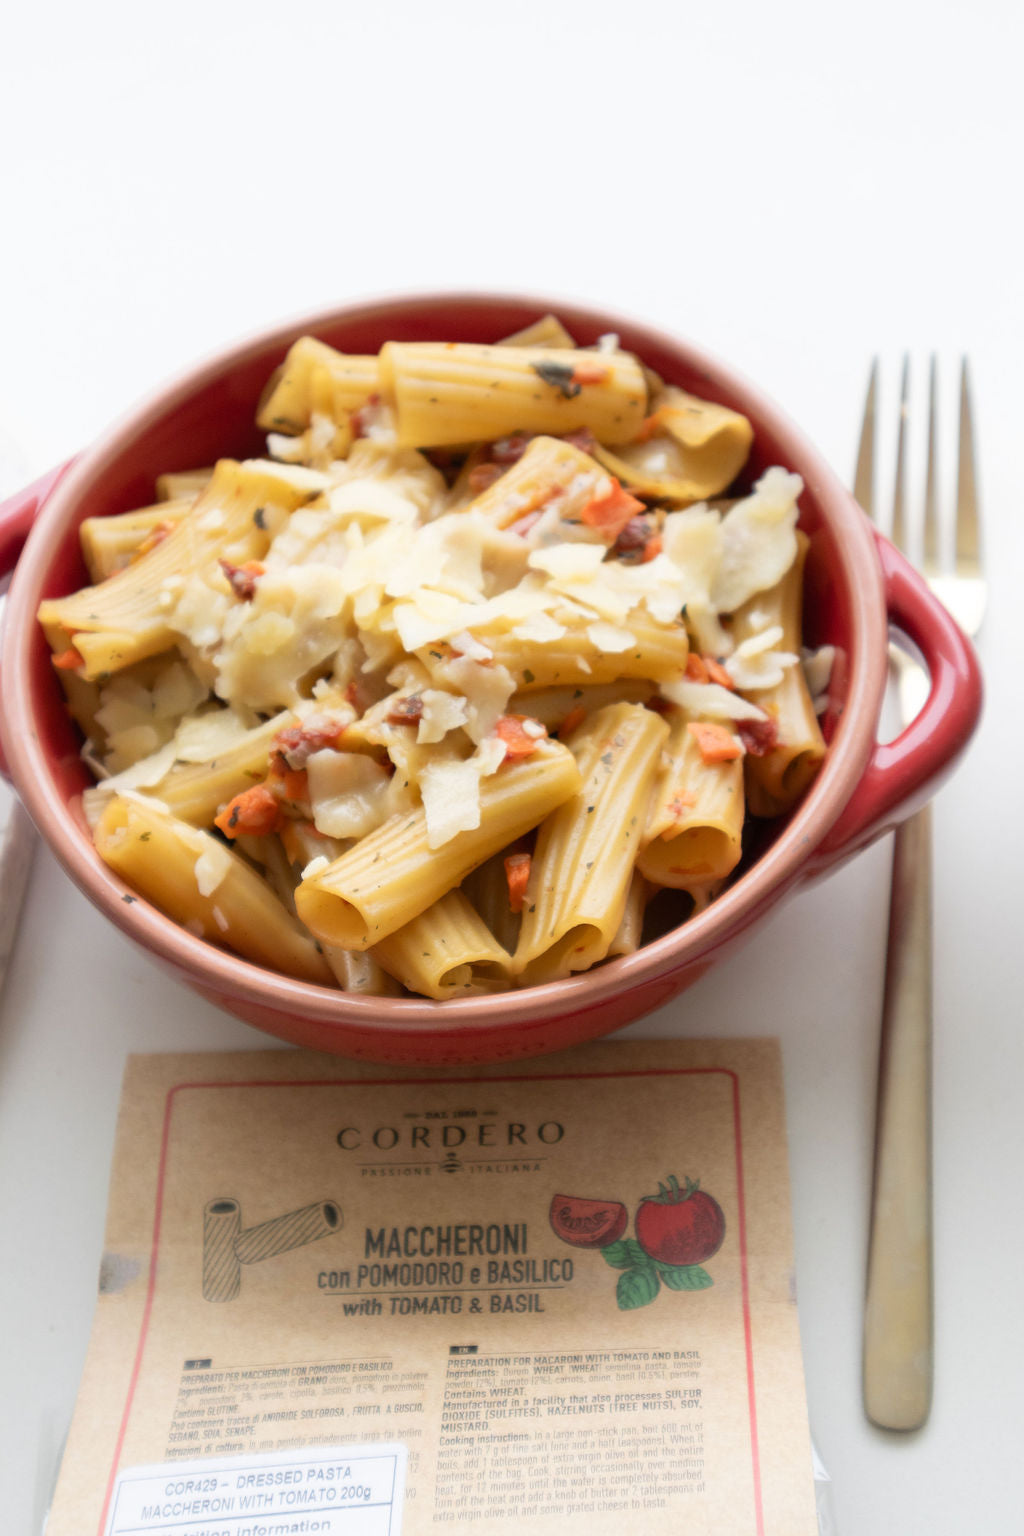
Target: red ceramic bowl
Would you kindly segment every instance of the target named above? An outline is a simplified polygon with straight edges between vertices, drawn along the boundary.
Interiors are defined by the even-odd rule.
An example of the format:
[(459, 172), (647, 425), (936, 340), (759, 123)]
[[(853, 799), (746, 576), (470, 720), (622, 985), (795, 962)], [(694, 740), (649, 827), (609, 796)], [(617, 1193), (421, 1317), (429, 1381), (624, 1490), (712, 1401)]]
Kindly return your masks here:
[[(759, 391), (688, 344), (615, 315), (552, 301), (506, 296), (428, 295), (359, 304), (276, 328), (205, 362), (149, 399), (76, 460), (0, 507), (0, 572), (17, 564), (8, 599), (0, 685), (0, 732), (8, 771), (40, 831), (73, 880), (114, 923), (169, 971), (210, 1000), (274, 1035), (308, 1047), (367, 1060), (442, 1063), (501, 1060), (548, 1052), (606, 1033), (669, 1001), (713, 965), (790, 889), (852, 855), (925, 800), (965, 746), (980, 714), (981, 685), (974, 653), (956, 626), (902, 557), (877, 534), (813, 447)], [(440, 1002), (349, 996), (268, 972), (193, 937), (142, 900), (125, 903), (126, 887), (96, 856), (76, 802), (89, 780), (35, 614), (41, 598), (68, 593), (87, 582), (76, 531), (84, 517), (120, 512), (151, 501), (156, 473), (263, 451), (253, 420), (262, 384), (298, 335), (311, 332), (339, 349), (369, 354), (389, 339), (450, 339), (490, 342), (555, 309), (583, 344), (610, 330), (667, 380), (744, 412), (756, 426), (749, 478), (773, 463), (800, 472), (805, 482), (800, 523), (810, 537), (805, 625), (808, 640), (838, 646), (827, 759), (813, 788), (760, 857), (705, 913), (636, 952), (572, 979), (502, 995)], [(903, 632), (923, 654), (931, 676), (930, 697), (916, 720), (888, 746), (875, 743), (885, 681), (889, 624)]]

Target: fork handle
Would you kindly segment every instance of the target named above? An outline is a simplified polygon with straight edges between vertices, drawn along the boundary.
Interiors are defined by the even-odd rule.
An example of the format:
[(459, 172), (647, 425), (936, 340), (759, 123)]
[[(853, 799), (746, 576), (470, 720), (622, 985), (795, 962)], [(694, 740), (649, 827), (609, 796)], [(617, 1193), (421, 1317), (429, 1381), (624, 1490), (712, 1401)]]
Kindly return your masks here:
[(925, 807), (895, 830), (887, 962), (881, 1039), (873, 1190), (864, 1333), (864, 1402), (869, 1419), (885, 1429), (913, 1430), (925, 1423), (931, 1403), (933, 1371), (933, 1300), (931, 1158), (932, 950), (930, 806)]

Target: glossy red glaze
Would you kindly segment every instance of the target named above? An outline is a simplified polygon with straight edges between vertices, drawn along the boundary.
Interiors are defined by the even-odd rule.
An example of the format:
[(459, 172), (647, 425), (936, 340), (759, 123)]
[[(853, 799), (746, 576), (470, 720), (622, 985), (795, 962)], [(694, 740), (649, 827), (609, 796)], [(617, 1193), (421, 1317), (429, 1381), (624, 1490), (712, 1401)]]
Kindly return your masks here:
[[(0, 733), (11, 775), (38, 827), (72, 878), (105, 914), (170, 972), (213, 1002), (276, 1036), (314, 1049), (376, 1061), (446, 1063), (504, 1060), (549, 1052), (608, 1032), (669, 1001), (724, 956), (795, 883), (830, 869), (906, 815), (937, 786), (971, 736), (981, 705), (980, 676), (971, 646), (905, 561), (880, 538), (813, 447), (772, 403), (744, 380), (687, 344), (618, 316), (551, 300), (501, 296), (436, 295), (385, 300), (303, 318), (223, 353), (161, 391), (117, 425), (50, 487), (34, 487), (0, 507), (0, 553), (9, 566), (39, 510), (10, 589), (0, 684)], [(801, 523), (809, 537), (805, 626), (808, 641), (840, 648), (826, 728), (830, 751), (815, 785), (748, 871), (702, 915), (632, 954), (570, 980), (508, 994), (443, 1002), (351, 996), (272, 974), (192, 937), (142, 900), (126, 901), (127, 888), (96, 856), (76, 805), (88, 779), (35, 614), (40, 599), (79, 588), (87, 580), (75, 535), (84, 517), (127, 510), (152, 500), (155, 474), (263, 449), (252, 419), (261, 388), (296, 336), (310, 332), (342, 350), (374, 353), (387, 338), (489, 341), (515, 330), (549, 309), (556, 310), (583, 344), (610, 330), (667, 380), (745, 412), (756, 427), (748, 480), (778, 462), (804, 476)], [(876, 745), (876, 728), (885, 684), (889, 622), (906, 632), (925, 656), (933, 678), (923, 714), (891, 744)]]

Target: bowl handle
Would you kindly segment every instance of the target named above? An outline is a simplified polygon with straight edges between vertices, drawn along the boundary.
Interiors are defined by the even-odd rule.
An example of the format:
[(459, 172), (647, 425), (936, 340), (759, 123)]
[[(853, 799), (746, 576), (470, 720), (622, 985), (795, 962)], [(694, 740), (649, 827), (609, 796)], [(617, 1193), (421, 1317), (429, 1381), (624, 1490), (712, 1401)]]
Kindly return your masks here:
[(982, 701), (982, 681), (976, 654), (966, 636), (908, 561), (885, 538), (875, 535), (883, 576), (889, 622), (919, 650), (929, 673), (930, 686), (926, 701), (912, 722), (890, 743), (876, 744), (853, 795), (807, 865), (808, 879), (824, 873), (912, 814), (934, 793), (966, 746), (978, 722)]
[[(71, 459), (45, 474), (24, 489), (0, 503), (0, 586), (12, 574), (35, 519), (55, 487), (75, 460)], [(0, 775), (9, 780), (8, 767), (0, 744)]]
[(72, 459), (49, 471), (24, 489), (0, 503), (0, 580), (9, 576), (12, 572), (35, 519), (54, 488), (73, 463)]

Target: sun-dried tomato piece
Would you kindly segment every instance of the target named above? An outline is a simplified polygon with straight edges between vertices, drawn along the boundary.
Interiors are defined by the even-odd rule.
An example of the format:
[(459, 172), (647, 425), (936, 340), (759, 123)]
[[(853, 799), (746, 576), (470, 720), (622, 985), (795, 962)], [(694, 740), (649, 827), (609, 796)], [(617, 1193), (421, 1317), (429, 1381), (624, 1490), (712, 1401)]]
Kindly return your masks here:
[(568, 444), (589, 455), (593, 455), (598, 446), (598, 442), (592, 431), (586, 426), (572, 433), (564, 434), (562, 440)]
[(353, 439), (364, 437), (380, 402), (380, 395), (374, 392), (368, 398), (364, 405), (352, 413), (350, 417)]
[(648, 546), (656, 539), (657, 545), (655, 553), (660, 552), (661, 540), (656, 524), (651, 516), (642, 514), (630, 518), (621, 530), (616, 540), (613, 553), (623, 562), (629, 564), (644, 563), (654, 556), (648, 554)]
[(255, 594), (258, 579), (265, 574), (265, 567), (260, 561), (248, 561), (241, 565), (236, 565), (221, 557), (218, 562), (235, 595), (243, 601), (251, 601)]
[(495, 464), (507, 467), (517, 462), (522, 457), (532, 440), (532, 434), (522, 433), (514, 433), (491, 443), (489, 450), (489, 458)]
[(337, 722), (329, 721), (322, 723), (285, 727), (274, 736), (274, 748), (286, 759), (288, 767), (296, 770), (304, 768), (310, 756), (319, 751), (336, 747), (345, 727)]
[(778, 725), (773, 717), (762, 719), (748, 719), (738, 723), (738, 734), (746, 750), (751, 756), (762, 757), (772, 751), (778, 744)]
[(415, 724), (421, 719), (423, 712), (423, 699), (417, 692), (394, 701), (386, 716), (386, 720), (391, 723), (400, 724)]
[(471, 492), (475, 495), (479, 495), (488, 489), (500, 478), (504, 471), (502, 466), (497, 463), (482, 463), (475, 465), (468, 473), (468, 485)]

